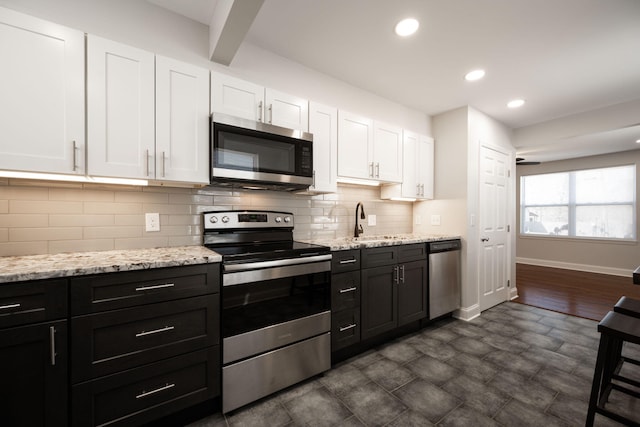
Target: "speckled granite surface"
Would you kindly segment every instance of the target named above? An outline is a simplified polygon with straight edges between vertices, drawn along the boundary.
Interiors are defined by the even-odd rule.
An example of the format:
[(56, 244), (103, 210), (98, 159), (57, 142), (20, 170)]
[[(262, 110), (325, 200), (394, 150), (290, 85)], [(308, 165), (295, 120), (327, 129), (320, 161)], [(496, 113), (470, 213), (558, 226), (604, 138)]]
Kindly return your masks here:
[(358, 238), (349, 237), (345, 238), (316, 240), (312, 240), (307, 242), (321, 245), (328, 246), (334, 251), (338, 250), (342, 250), (377, 247), (419, 243), (438, 241), (454, 239), (458, 239), (461, 237), (456, 235), (412, 234), (396, 234), (392, 235), (363, 236)]
[(189, 265), (221, 262), (220, 255), (202, 246), (184, 246), (178, 247), (93, 252), (63, 253), (59, 254), (5, 257), (0, 257), (0, 283), (16, 282), (21, 281), (114, 272)]

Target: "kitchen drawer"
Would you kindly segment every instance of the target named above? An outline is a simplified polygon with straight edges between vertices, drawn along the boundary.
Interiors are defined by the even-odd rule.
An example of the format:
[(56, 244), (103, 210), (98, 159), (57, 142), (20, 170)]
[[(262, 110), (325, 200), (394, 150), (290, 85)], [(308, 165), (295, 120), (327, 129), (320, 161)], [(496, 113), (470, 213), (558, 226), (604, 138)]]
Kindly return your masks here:
[(0, 328), (15, 326), (52, 320), (63, 318), (67, 316), (68, 309), (67, 294), (67, 287), (68, 281), (64, 279), (31, 281), (7, 284), (0, 284)]
[(361, 265), (361, 255), (359, 249), (354, 250), (332, 251), (332, 260), (331, 265), (332, 269), (332, 273), (338, 273), (350, 271), (359, 270)]
[(362, 250), (362, 268), (368, 268), (388, 265), (397, 264), (397, 250), (398, 246), (383, 246), (385, 247), (368, 248)]
[(427, 251), (425, 242), (424, 243), (416, 244), (401, 245), (397, 247), (398, 263), (403, 263), (413, 261), (424, 260), (427, 256)]
[(339, 311), (351, 308), (359, 307), (360, 303), (360, 270), (350, 272), (335, 274), (332, 275), (331, 280), (332, 291), (331, 304), (332, 311)]
[(140, 425), (220, 395), (220, 349), (218, 345), (201, 350), (193, 352), (73, 386), (71, 391), (72, 405), (72, 425), (80, 427), (104, 425)]
[(220, 278), (220, 264), (200, 264), (196, 265), (103, 274), (71, 279), (71, 303), (72, 315), (84, 314), (129, 307), (146, 304), (219, 292)]
[(332, 329), (331, 333), (332, 341), (332, 352), (356, 343), (360, 341), (360, 308), (355, 308), (337, 312), (332, 312)]
[(83, 381), (209, 346), (219, 344), (219, 294), (205, 296), (154, 304), (150, 305), (95, 314), (73, 317), (71, 323), (72, 346), (71, 351), (73, 363), (72, 370), (72, 383)]

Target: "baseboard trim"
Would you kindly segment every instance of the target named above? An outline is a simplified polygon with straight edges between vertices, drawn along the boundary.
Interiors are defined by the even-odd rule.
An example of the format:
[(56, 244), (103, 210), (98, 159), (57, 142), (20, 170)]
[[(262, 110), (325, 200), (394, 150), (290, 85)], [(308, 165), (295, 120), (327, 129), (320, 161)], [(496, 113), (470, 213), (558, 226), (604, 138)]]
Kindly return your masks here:
[(563, 269), (611, 275), (627, 277), (632, 277), (633, 274), (633, 270), (592, 265), (588, 265), (538, 259), (516, 257), (516, 263)]
[(508, 299), (511, 301), (518, 298), (518, 294), (517, 287), (513, 287), (509, 289), (509, 294)]
[(477, 317), (479, 317), (481, 313), (479, 304), (476, 304), (469, 307), (462, 307), (453, 313), (453, 317), (461, 320), (468, 321), (472, 320)]

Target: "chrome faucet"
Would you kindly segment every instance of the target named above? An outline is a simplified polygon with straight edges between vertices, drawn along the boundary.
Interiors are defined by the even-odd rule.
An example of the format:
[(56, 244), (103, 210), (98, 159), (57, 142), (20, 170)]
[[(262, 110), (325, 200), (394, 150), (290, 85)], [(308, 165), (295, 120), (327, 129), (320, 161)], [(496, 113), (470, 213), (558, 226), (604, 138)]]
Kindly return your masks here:
[(358, 202), (356, 206), (355, 215), (355, 222), (354, 237), (356, 238), (360, 236), (364, 231), (361, 224), (359, 224), (358, 215), (358, 209), (360, 209), (360, 219), (364, 219), (366, 218), (363, 205), (361, 202)]

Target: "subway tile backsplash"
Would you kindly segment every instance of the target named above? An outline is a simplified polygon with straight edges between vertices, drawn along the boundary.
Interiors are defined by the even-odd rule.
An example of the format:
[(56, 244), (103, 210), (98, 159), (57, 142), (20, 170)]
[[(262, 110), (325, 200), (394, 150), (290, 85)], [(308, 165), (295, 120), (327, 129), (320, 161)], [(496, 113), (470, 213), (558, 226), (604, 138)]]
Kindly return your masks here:
[[(373, 235), (407, 233), (412, 231), (412, 203), (381, 201), (378, 187), (338, 186), (338, 193), (312, 196), (291, 194), (283, 192), (234, 190), (218, 187), (207, 187), (198, 189), (169, 187), (141, 187), (54, 182), (27, 180), (0, 179), (0, 256), (24, 255), (82, 251), (99, 251), (117, 249), (131, 249), (202, 244), (202, 212), (235, 209), (277, 210), (295, 213), (294, 237), (299, 240), (348, 237), (352, 235), (355, 223), (355, 207), (358, 201), (363, 202), (366, 214), (377, 215), (376, 226), (368, 226), (366, 219), (362, 221), (365, 234)], [(148, 212), (159, 212), (161, 231), (146, 233), (144, 215)]]

